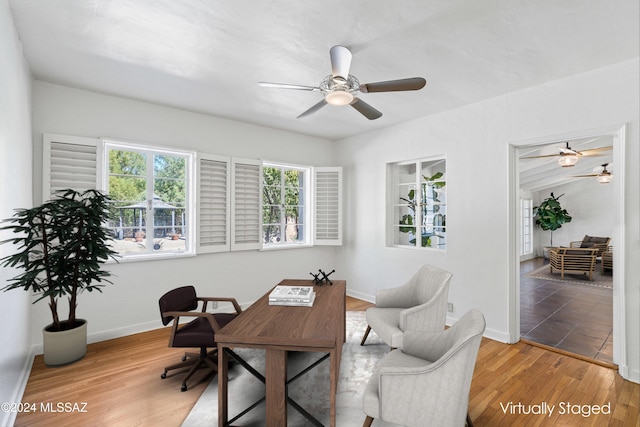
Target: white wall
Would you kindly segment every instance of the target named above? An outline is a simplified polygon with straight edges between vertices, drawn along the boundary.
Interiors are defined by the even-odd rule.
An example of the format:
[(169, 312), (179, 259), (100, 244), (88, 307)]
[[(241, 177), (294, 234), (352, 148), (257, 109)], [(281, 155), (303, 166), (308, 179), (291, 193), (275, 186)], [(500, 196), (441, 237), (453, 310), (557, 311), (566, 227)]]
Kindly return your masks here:
[[(280, 161), (319, 166), (335, 165), (333, 158), (333, 143), (324, 140), (131, 100), (35, 81), (34, 86), (34, 174), (37, 203), (40, 196), (42, 184), (42, 133), (51, 133), (96, 137), (109, 137), (151, 144), (187, 148), (215, 154)], [(308, 278), (310, 272), (322, 268), (334, 268), (335, 249), (331, 247), (258, 252), (248, 251), (200, 255), (198, 257), (125, 263), (110, 266), (114, 284), (104, 289), (104, 293), (89, 293), (79, 296), (78, 315), (88, 319), (89, 339), (95, 341), (161, 326), (158, 309), (158, 298), (167, 290), (185, 284), (194, 284), (201, 295), (234, 296), (241, 304), (252, 302), (283, 278)], [(40, 304), (34, 309), (33, 344), (41, 344), (39, 329), (50, 321), (47, 304)]]
[[(614, 178), (624, 180), (626, 212), (624, 256), (626, 261), (626, 292), (625, 297), (627, 360), (630, 377), (640, 380), (640, 338), (639, 300), (640, 280), (639, 210), (640, 181), (637, 164), (640, 157), (638, 92), (639, 74), (638, 59), (628, 61), (392, 127), (339, 141), (337, 158), (342, 159), (346, 177), (346, 215), (345, 244), (339, 251), (338, 271), (344, 272), (352, 294), (372, 300), (377, 289), (403, 284), (422, 264), (429, 263), (453, 272), (449, 300), (455, 305), (450, 320), (458, 318), (472, 307), (481, 308), (487, 320), (487, 336), (505, 341), (509, 340), (509, 295), (514, 289), (510, 282), (509, 247), (510, 242), (509, 205), (509, 145), (517, 141), (627, 123), (626, 175)], [(385, 195), (379, 190), (385, 187), (385, 163), (441, 154), (447, 156), (447, 253), (426, 252), (385, 247)]]
[[(553, 246), (568, 246), (573, 241), (581, 241), (585, 235), (613, 238), (615, 226), (614, 186), (610, 184), (601, 184), (594, 178), (580, 178), (570, 183), (534, 193), (533, 204), (537, 206), (553, 192), (556, 197), (562, 195), (559, 201), (572, 217), (572, 221), (563, 225), (560, 229), (553, 232)], [(550, 246), (550, 231), (546, 231), (534, 226), (534, 250), (538, 255), (542, 256), (544, 246)], [(612, 240), (611, 245), (616, 245)]]
[[(7, 1), (0, 0), (0, 51), (2, 55), (0, 70), (0, 170), (2, 174), (0, 181), (0, 218), (5, 219), (13, 215), (13, 209), (19, 207), (30, 207), (32, 202), (32, 181), (31, 158), (32, 154), (31, 135), (31, 75), (22, 52), (22, 47), (17, 35)], [(19, 402), (30, 364), (30, 299), (28, 293), (16, 290), (9, 292), (0, 292), (0, 341), (5, 344), (0, 354), (0, 402)], [(7, 268), (0, 268), (0, 288), (4, 287), (17, 271)], [(16, 414), (1, 412), (0, 417), (0, 425), (11, 425)], [(0, 245), (0, 258), (9, 255), (12, 251), (11, 245)], [(5, 232), (0, 232), (0, 240), (5, 240), (11, 236)]]

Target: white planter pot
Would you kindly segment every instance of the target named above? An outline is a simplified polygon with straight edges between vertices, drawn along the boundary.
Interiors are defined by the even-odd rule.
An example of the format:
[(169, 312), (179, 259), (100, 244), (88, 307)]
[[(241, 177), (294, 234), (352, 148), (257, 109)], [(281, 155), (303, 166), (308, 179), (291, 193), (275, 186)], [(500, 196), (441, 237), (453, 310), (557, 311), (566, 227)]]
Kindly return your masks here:
[(77, 319), (78, 322), (82, 322), (82, 325), (73, 329), (56, 332), (46, 331), (52, 325), (49, 325), (43, 329), (43, 337), (44, 363), (49, 366), (55, 366), (68, 364), (76, 361), (82, 358), (86, 354), (87, 340), (87, 321), (83, 319)]

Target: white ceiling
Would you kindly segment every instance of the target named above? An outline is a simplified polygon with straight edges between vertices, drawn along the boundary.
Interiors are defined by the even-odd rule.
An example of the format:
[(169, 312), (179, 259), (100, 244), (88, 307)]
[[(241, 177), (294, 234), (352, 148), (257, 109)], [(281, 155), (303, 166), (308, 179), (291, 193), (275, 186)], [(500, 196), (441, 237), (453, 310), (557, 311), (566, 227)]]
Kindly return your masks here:
[[(37, 79), (335, 140), (424, 116), (639, 56), (639, 2), (635, 0), (407, 0), (396, 2), (384, 0), (266, 1), (244, 0), (8, 0), (30, 68)], [(330, 73), (329, 48), (337, 43), (349, 47), (353, 54), (351, 73), (364, 83), (419, 76), (427, 78), (427, 87), (417, 92), (362, 94), (361, 98), (385, 114), (379, 119), (371, 122), (350, 107), (327, 106), (306, 118), (295, 118), (321, 99), (320, 93), (257, 87), (258, 80), (316, 86)]]

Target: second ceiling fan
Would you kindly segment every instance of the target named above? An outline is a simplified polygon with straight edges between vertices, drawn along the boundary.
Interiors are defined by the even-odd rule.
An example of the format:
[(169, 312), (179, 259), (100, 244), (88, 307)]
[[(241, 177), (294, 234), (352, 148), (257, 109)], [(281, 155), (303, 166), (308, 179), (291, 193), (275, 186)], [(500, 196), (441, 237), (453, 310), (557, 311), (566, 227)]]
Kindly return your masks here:
[(331, 74), (324, 78), (318, 86), (310, 86), (265, 82), (259, 82), (258, 84), (265, 87), (310, 91), (320, 91), (324, 98), (298, 116), (299, 119), (317, 111), (328, 104), (340, 106), (350, 105), (364, 116), (370, 120), (374, 120), (382, 116), (382, 113), (358, 97), (358, 92), (365, 93), (418, 90), (424, 87), (427, 81), (423, 78), (418, 77), (364, 84), (360, 84), (357, 78), (349, 73), (352, 55), (348, 48), (338, 45), (330, 48)]

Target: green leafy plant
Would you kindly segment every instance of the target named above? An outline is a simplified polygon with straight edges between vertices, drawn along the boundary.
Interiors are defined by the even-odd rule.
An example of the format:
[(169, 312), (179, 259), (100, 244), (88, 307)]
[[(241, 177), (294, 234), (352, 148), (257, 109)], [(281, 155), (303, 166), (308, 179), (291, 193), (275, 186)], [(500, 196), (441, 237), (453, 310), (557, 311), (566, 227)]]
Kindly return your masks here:
[[(113, 283), (106, 279), (111, 273), (102, 269), (102, 265), (110, 258), (115, 258), (116, 253), (108, 245), (108, 230), (103, 226), (109, 218), (110, 197), (96, 190), (89, 190), (82, 193), (70, 189), (59, 192), (57, 197), (31, 209), (18, 209), (12, 218), (2, 221), (9, 224), (0, 228), (14, 232), (17, 236), (0, 242), (0, 244), (12, 243), (17, 246), (17, 252), (0, 259), (0, 265), (20, 269), (20, 273), (10, 280), (4, 291), (21, 288), (32, 292), (38, 296), (34, 303), (43, 299), (48, 299), (52, 317), (52, 326), (47, 330), (56, 331), (72, 329), (80, 325), (76, 318), (77, 296), (82, 291), (102, 291), (103, 282)], [(67, 321), (60, 321), (58, 314), (58, 299), (65, 296), (69, 298), (69, 315)]]
[[(400, 226), (399, 231), (405, 233), (417, 233), (415, 226), (415, 217), (418, 212), (418, 208), (420, 204), (423, 221), (423, 225), (426, 221), (427, 213), (427, 205), (426, 201), (428, 194), (428, 188), (432, 193), (433, 202), (439, 202), (439, 195), (436, 190), (443, 188), (447, 182), (436, 181), (444, 176), (442, 172), (438, 172), (430, 177), (423, 175), (424, 182), (421, 185), (421, 202), (416, 201), (416, 193), (414, 189), (410, 190), (406, 198), (401, 197), (400, 200), (406, 202), (411, 212), (402, 216), (399, 222)], [(429, 233), (422, 233), (421, 238), (421, 247), (429, 247), (431, 244), (431, 237), (435, 234)], [(433, 205), (433, 212), (439, 212), (440, 205)], [(414, 238), (410, 243), (416, 243)]]
[(562, 224), (571, 222), (572, 218), (564, 207), (563, 209), (558, 199), (565, 194), (555, 197), (552, 191), (550, 197), (541, 202), (539, 206), (534, 206), (535, 224), (544, 230), (551, 232), (550, 242), (550, 246), (553, 246), (552, 232), (562, 227)]

